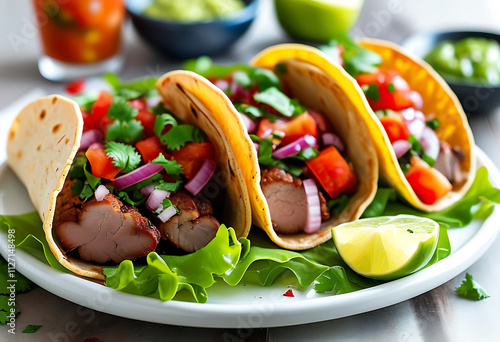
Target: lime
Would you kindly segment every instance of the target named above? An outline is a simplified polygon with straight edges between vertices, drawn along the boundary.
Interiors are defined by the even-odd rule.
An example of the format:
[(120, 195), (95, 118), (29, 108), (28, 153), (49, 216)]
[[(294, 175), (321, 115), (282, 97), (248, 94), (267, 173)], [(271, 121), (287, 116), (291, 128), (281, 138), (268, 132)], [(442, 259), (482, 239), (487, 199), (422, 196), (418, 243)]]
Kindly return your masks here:
[(416, 272), (425, 266), (431, 259), (436, 249), (440, 231), (438, 223), (428, 218), (406, 215), (397, 215), (399, 216), (369, 218), (346, 223), (332, 228), (332, 235), (338, 252), (344, 261), (357, 273), (366, 277), (381, 280), (392, 280)]

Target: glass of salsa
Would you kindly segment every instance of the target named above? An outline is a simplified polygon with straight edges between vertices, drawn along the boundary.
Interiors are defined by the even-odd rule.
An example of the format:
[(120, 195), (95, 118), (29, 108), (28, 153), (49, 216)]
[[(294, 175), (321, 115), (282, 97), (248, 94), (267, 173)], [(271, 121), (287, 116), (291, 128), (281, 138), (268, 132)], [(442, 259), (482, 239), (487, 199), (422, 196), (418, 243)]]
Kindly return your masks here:
[(121, 29), (125, 14), (124, 0), (33, 0), (36, 18), (37, 18), (43, 53), (38, 62), (40, 73), (47, 79), (56, 81), (73, 79), (105, 72), (117, 72), (122, 64), (122, 57), (120, 53), (121, 41)]

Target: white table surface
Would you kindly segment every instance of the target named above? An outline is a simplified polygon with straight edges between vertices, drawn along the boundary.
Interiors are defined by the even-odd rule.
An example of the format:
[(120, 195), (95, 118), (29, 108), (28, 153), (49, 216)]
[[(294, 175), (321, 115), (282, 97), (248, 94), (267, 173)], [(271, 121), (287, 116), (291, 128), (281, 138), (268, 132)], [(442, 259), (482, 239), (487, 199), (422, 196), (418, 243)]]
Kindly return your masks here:
[[(497, 321), (500, 314), (500, 237), (480, 260), (467, 270), (492, 296), (480, 302), (467, 301), (455, 295), (454, 290), (464, 278), (465, 272), (435, 289), (410, 300), (382, 309), (341, 319), (300, 326), (265, 329), (255, 329), (251, 332), (227, 329), (188, 328), (142, 322), (118, 317), (83, 308), (38, 288), (18, 296), (17, 300), (22, 313), (16, 321), (21, 328), (29, 324), (42, 324), (43, 328), (34, 334), (8, 335), (6, 326), (0, 326), (0, 341), (82, 341), (90, 336), (106, 341), (148, 341), (156, 339), (178, 341), (414, 341), (500, 341), (500, 326)], [(491, 31), (500, 31), (500, 0), (367, 0), (353, 33), (357, 36), (368, 36), (400, 42), (409, 34), (416, 31), (440, 29), (471, 29)], [(34, 89), (40, 88), (47, 92), (60, 91), (62, 85), (44, 80), (39, 74), (36, 65), (39, 49), (30, 1), (0, 0), (0, 110)], [(246, 62), (257, 52), (273, 44), (293, 41), (280, 28), (275, 17), (271, 0), (261, 0), (260, 15), (245, 35), (228, 53), (214, 60), (218, 62)], [(125, 66), (121, 75), (125, 79), (147, 75), (156, 76), (179, 67), (181, 63), (167, 59), (151, 50), (137, 37), (128, 25), (125, 31)], [(500, 168), (500, 110), (487, 115), (470, 118), (477, 145), (487, 153), (496, 165)], [(24, 37), (18, 44), (11, 43), (14, 36)], [(76, 321), (77, 329), (71, 327)]]

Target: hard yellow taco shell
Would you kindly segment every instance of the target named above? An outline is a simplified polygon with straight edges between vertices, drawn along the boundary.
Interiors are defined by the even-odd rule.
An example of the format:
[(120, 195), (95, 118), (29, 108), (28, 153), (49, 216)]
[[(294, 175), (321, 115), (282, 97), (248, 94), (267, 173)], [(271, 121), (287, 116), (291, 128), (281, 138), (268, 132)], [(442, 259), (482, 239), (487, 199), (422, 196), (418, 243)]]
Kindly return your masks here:
[(382, 125), (371, 110), (371, 118), (366, 116), (366, 121), (369, 126), (376, 146), (380, 164), (380, 176), (396, 189), (399, 194), (414, 207), (427, 212), (439, 211), (451, 205), (463, 197), (473, 182), (476, 169), (476, 159), (474, 153), (474, 139), (465, 114), (457, 98), (444, 80), (425, 62), (411, 55), (395, 44), (386, 41), (373, 39), (362, 39), (358, 41), (359, 45), (380, 55), (383, 61), (380, 67), (399, 71), (401, 75), (409, 84), (411, 88), (421, 94), (423, 101), (422, 112), (427, 115), (432, 113), (439, 120), (440, 124), (436, 131), (438, 137), (452, 146), (459, 146), (463, 151), (465, 156), (460, 166), (465, 179), (461, 182), (454, 184), (452, 191), (432, 205), (428, 205), (420, 201), (403, 174), (394, 151)]
[[(83, 121), (80, 109), (74, 101), (58, 95), (51, 95), (32, 102), (21, 111), (10, 128), (7, 145), (8, 164), (27, 188), (30, 198), (43, 221), (43, 227), (50, 249), (60, 263), (69, 270), (79, 275), (100, 280), (105, 280), (101, 266), (83, 261), (66, 253), (56, 234), (57, 217), (55, 213), (58, 196), (64, 185), (75, 156), (79, 149), (83, 128)], [(192, 110), (189, 104), (191, 100), (181, 93), (164, 94), (166, 108), (171, 111), (197, 113), (200, 119), (191, 123), (204, 131), (214, 147), (218, 171), (227, 174), (234, 173), (231, 177), (219, 177), (217, 190), (226, 193), (221, 223), (234, 228), (238, 237), (246, 236), (251, 226), (251, 210), (246, 187), (229, 144), (213, 118), (209, 118), (197, 109)]]

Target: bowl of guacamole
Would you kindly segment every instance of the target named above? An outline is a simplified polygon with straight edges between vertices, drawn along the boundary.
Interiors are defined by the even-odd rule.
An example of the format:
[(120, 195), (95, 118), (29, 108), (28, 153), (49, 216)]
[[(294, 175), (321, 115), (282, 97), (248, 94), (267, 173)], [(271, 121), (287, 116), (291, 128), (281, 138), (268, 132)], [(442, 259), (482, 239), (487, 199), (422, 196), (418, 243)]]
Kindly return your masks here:
[(194, 58), (202, 55), (215, 56), (226, 51), (247, 31), (257, 14), (258, 0), (126, 0), (126, 6), (134, 27), (140, 36), (151, 46), (158, 51), (169, 57), (180, 59)]
[(488, 32), (472, 31), (449, 31), (445, 32), (426, 32), (414, 34), (403, 41), (402, 45), (413, 53), (423, 59), (443, 77), (458, 97), (464, 109), (468, 114), (491, 113), (500, 106), (500, 35)]

